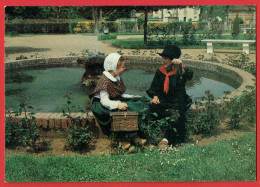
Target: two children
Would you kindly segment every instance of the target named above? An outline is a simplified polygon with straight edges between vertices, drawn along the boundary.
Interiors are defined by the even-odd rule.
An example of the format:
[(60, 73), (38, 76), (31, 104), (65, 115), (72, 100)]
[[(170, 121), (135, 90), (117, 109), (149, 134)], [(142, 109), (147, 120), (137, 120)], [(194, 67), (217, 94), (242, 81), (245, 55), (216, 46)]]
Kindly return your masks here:
[[(176, 127), (180, 141), (184, 141), (186, 133), (185, 122), (185, 113), (190, 106), (192, 101), (186, 93), (185, 86), (186, 81), (192, 79), (193, 71), (185, 67), (179, 59), (182, 51), (176, 46), (170, 45), (165, 47), (162, 53), (158, 53), (162, 57), (163, 65), (157, 69), (150, 88), (147, 92), (148, 96), (152, 98), (152, 103), (150, 106), (150, 110), (159, 114), (157, 118), (152, 120), (156, 120), (165, 117), (165, 110), (171, 108), (179, 111), (180, 116), (176, 124)], [(101, 126), (106, 127), (109, 132), (111, 119), (109, 115), (111, 110), (130, 110), (140, 112), (144, 106), (143, 101), (140, 96), (130, 95), (125, 93), (126, 88), (121, 77), (126, 68), (124, 59), (120, 54), (112, 53), (107, 56), (104, 62), (104, 71), (96, 87), (90, 97), (93, 98), (92, 110), (94, 115)], [(167, 138), (173, 133), (169, 131), (165, 134), (165, 138), (159, 143), (159, 146), (168, 144)], [(144, 144), (146, 140), (140, 138), (136, 135), (133, 135), (133, 141), (140, 144)], [(123, 146), (126, 148), (130, 147), (130, 142), (122, 142)]]

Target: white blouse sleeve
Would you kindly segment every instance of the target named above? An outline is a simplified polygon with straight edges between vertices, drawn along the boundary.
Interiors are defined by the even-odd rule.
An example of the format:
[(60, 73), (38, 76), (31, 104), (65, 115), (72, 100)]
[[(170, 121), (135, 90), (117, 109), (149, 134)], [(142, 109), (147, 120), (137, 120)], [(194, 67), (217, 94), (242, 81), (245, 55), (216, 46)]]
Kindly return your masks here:
[(118, 108), (118, 104), (122, 102), (120, 101), (113, 101), (109, 99), (109, 95), (107, 91), (103, 90), (101, 90), (100, 93), (100, 101), (102, 105), (110, 110), (116, 109)]
[(124, 98), (131, 98), (136, 97), (134, 95), (126, 94), (124, 94), (120, 95)]

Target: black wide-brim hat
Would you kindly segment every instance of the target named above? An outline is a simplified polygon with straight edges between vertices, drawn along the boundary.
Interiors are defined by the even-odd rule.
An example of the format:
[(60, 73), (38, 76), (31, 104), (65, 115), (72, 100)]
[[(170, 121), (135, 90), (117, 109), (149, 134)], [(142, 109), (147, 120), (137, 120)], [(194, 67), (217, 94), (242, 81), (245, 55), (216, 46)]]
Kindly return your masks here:
[(169, 45), (165, 47), (162, 53), (158, 53), (159, 55), (163, 57), (167, 57), (171, 59), (172, 60), (176, 58), (177, 59), (181, 56), (181, 52), (180, 48), (174, 45)]

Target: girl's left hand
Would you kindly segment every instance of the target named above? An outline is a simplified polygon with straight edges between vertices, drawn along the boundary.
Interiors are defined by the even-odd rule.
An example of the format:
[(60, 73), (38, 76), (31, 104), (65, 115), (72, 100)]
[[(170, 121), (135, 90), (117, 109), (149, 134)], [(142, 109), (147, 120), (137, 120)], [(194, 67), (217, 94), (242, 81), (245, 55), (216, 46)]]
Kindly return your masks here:
[(171, 62), (176, 65), (178, 65), (182, 63), (183, 62), (179, 59), (173, 59)]

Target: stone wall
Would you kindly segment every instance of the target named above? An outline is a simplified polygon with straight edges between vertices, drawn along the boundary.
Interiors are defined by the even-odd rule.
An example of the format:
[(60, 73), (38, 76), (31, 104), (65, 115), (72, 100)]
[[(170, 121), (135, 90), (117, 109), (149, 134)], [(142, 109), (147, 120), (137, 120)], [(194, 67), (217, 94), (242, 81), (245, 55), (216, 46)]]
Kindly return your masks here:
[(29, 68), (33, 68), (50, 67), (69, 66), (77, 65), (78, 64), (78, 60), (83, 57), (81, 57), (75, 56), (77, 57), (69, 57), (51, 58), (33, 59), (29, 59), (19, 60), (11, 62), (6, 62), (5, 65), (5, 70), (10, 69)]

